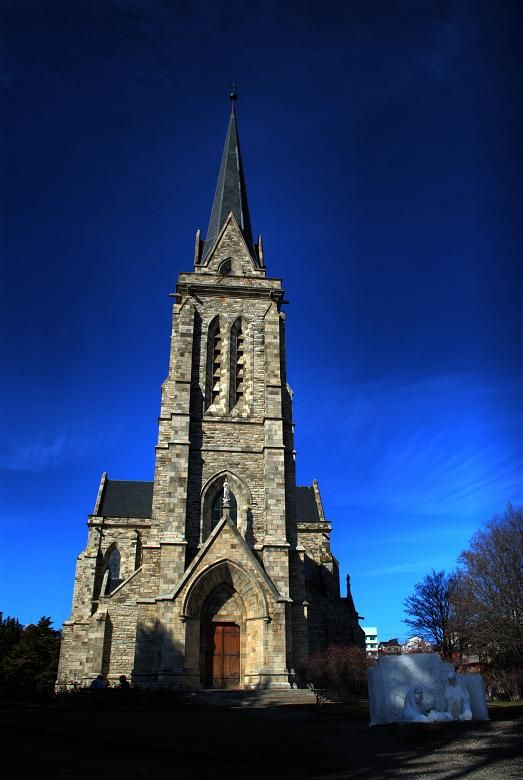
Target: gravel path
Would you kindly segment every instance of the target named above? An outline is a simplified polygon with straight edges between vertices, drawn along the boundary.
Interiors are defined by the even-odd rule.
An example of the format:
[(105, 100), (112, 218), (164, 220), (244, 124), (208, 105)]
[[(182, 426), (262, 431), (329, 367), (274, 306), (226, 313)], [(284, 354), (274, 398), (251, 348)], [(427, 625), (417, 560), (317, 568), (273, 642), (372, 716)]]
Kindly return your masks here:
[[(383, 778), (429, 778), (433, 780), (448, 780), (460, 778), (497, 778), (504, 780), (511, 778), (523, 779), (523, 720), (511, 720), (474, 726), (467, 724), (468, 728), (453, 732), (449, 728), (429, 735), (390, 732), (382, 735), (369, 735), (369, 740), (362, 739), (359, 747), (350, 739), (342, 751), (347, 763), (346, 771), (315, 775), (316, 780), (339, 780), (346, 778), (365, 780), (379, 780)], [(339, 733), (332, 741), (332, 746), (340, 750), (341, 741)]]
[(200, 780), (264, 780), (379, 780), (383, 778), (423, 778), (427, 780), (453, 780), (459, 778), (523, 779), (523, 718), (501, 713), (499, 719), (486, 723), (452, 723), (393, 725), (369, 729), (367, 719), (334, 709), (301, 707), (236, 710), (169, 711), (63, 711), (43, 708), (0, 711), (0, 740), (4, 766), (10, 779), (42, 776), (50, 768), (55, 779), (149, 780), (168, 778)]

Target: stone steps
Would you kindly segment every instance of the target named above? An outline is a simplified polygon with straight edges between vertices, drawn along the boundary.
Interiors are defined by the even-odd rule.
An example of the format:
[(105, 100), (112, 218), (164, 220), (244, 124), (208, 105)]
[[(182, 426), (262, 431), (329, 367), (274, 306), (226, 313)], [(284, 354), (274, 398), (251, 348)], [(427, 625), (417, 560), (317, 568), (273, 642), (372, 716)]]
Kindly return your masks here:
[(191, 692), (186, 695), (187, 701), (221, 707), (272, 707), (315, 703), (315, 695), (308, 689), (268, 689), (240, 690), (231, 690), (209, 689)]

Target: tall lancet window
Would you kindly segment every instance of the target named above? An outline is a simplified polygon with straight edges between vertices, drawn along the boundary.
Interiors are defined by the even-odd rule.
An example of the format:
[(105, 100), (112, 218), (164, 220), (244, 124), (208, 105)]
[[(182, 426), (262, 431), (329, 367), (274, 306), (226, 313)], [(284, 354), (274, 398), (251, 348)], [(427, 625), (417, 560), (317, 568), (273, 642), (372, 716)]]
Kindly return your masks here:
[(107, 560), (108, 576), (106, 593), (110, 593), (118, 587), (123, 580), (120, 577), (120, 567), (121, 557), (117, 547), (114, 547), (110, 553)]
[(143, 554), (142, 549), (143, 547), (142, 542), (142, 538), (140, 533), (136, 531), (137, 535), (136, 537), (135, 558), (135, 569), (138, 569), (142, 564), (142, 558)]
[[(224, 489), (222, 488), (218, 493), (215, 498), (212, 505), (211, 530), (215, 528), (223, 516), (224, 513), (223, 504)], [(229, 513), (232, 521), (236, 525), (237, 517), (237, 501), (232, 491), (229, 491)]]
[(219, 318), (216, 316), (209, 327), (207, 347), (207, 377), (206, 400), (206, 408), (217, 402), (220, 396), (221, 384), (222, 350), (222, 344), (220, 331)]
[(231, 331), (230, 366), (230, 381), (229, 408), (233, 409), (237, 404), (241, 402), (244, 396), (245, 364), (245, 342), (241, 319), (242, 318), (238, 318), (233, 325)]

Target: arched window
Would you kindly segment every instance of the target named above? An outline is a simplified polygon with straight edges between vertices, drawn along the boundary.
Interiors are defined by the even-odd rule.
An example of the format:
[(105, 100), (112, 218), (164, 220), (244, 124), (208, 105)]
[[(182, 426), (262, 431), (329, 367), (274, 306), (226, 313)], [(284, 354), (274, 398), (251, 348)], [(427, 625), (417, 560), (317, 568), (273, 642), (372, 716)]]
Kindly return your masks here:
[(241, 402), (244, 396), (245, 342), (241, 318), (238, 318), (233, 325), (231, 331), (230, 358), (230, 379), (229, 408), (233, 409), (237, 404)]
[[(212, 505), (211, 530), (214, 529), (223, 516), (224, 512), (223, 505), (223, 495), (224, 493), (223, 488), (217, 493)], [(237, 521), (237, 502), (233, 493), (229, 489), (229, 513), (232, 521), (235, 525)]]
[(222, 275), (230, 275), (232, 270), (232, 267), (231, 258), (226, 258), (220, 265), (218, 269), (218, 273)]
[(222, 345), (220, 331), (219, 318), (215, 317), (209, 327), (207, 347), (207, 376), (206, 399), (206, 409), (218, 400), (220, 395), (221, 383)]
[(114, 547), (107, 558), (107, 571), (108, 569), (107, 588), (106, 593), (110, 593), (116, 589), (121, 584), (122, 580), (120, 577), (120, 564), (121, 558), (120, 553), (116, 547)]

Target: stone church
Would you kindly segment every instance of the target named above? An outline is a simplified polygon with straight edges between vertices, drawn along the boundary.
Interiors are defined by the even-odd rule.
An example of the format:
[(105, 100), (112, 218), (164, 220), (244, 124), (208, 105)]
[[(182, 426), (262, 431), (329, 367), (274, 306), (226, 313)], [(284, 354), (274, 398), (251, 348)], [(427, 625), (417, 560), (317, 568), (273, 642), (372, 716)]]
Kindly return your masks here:
[(338, 564), (330, 549), (331, 524), (325, 517), (318, 485), (296, 487), (292, 397), (286, 374), (284, 292), (280, 279), (267, 275), (261, 237), (254, 242), (249, 214), (233, 94), (228, 128), (206, 239), (196, 234), (193, 272), (180, 273), (174, 298), (169, 370), (162, 391), (154, 480), (149, 482), (111, 480), (103, 473), (92, 515), (88, 516), (88, 542), (77, 561), (71, 617), (64, 624), (57, 685), (88, 684), (99, 672), (114, 680), (124, 673), (136, 685), (192, 688), (223, 687), (289, 686), (290, 669), (299, 669), (310, 655), (333, 644), (365, 644), (347, 579), (347, 595), (340, 597)]

